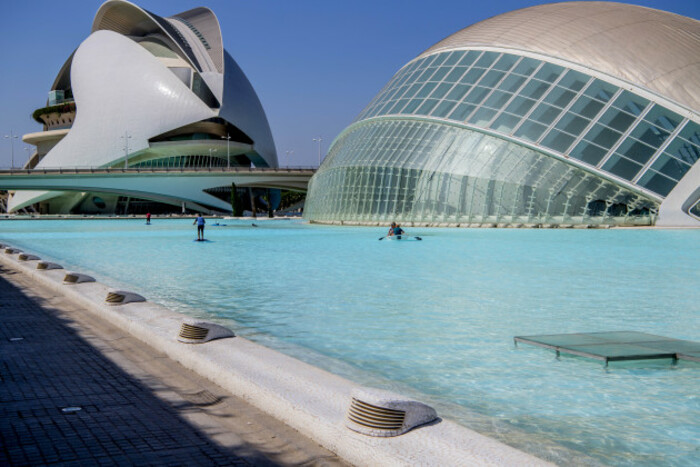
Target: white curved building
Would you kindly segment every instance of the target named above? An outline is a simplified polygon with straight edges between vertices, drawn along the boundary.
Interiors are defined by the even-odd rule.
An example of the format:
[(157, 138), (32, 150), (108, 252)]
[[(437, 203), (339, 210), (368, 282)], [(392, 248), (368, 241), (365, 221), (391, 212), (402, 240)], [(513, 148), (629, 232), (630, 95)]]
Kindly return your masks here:
[[(24, 141), (37, 145), (37, 153), (29, 162), (29, 168), (84, 167), (210, 167), (235, 166), (278, 167), (276, 151), (266, 116), (255, 92), (243, 72), (224, 48), (219, 23), (213, 12), (206, 8), (197, 8), (166, 18), (160, 17), (124, 0), (109, 0), (97, 10), (90, 36), (74, 51), (60, 71), (52, 87), (48, 106), (35, 112), (34, 117), (44, 124), (44, 131), (24, 136)], [(120, 194), (19, 191), (9, 201), (10, 210), (15, 210), (42, 201), (47, 212), (114, 211)], [(194, 199), (164, 198), (157, 193), (131, 193), (126, 185), (121, 196), (160, 200), (176, 205), (183, 203), (196, 209), (222, 205), (220, 200), (204, 191)]]
[(304, 217), (317, 222), (355, 221), (361, 223), (397, 221), (425, 224), (494, 225), (700, 225), (700, 114), (700, 21), (644, 7), (605, 2), (569, 2), (536, 6), (496, 16), (466, 28), (437, 43), (401, 68), (351, 125), (335, 139), (325, 161), (310, 183)]

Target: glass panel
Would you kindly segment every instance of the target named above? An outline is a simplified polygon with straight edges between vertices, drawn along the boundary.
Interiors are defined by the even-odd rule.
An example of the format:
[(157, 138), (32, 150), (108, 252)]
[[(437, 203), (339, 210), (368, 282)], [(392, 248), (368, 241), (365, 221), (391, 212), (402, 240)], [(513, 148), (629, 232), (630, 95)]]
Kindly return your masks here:
[(549, 63), (545, 63), (535, 75), (535, 78), (551, 83), (555, 81), (561, 74), (564, 70), (564, 68), (560, 66)]
[(679, 135), (686, 140), (697, 145), (700, 145), (700, 125), (694, 122), (689, 121), (681, 131)]
[(699, 147), (680, 138), (675, 138), (667, 147), (665, 152), (678, 159), (692, 165), (700, 158), (700, 149)]
[(470, 104), (463, 103), (458, 105), (453, 112), (449, 117), (452, 120), (460, 121), (464, 121), (469, 114), (477, 107)]
[(413, 99), (408, 103), (404, 109), (402, 109), (401, 113), (408, 114), (410, 114), (414, 112), (423, 101), (422, 99)]
[(483, 86), (492, 88), (502, 79), (506, 72), (495, 70), (491, 70), (486, 74), (479, 83), (479, 86)]
[(451, 89), (453, 85), (449, 83), (442, 83), (438, 85), (434, 91), (430, 96), (432, 98), (439, 99), (443, 98), (446, 93)]
[(503, 113), (498, 117), (490, 127), (495, 130), (505, 133), (510, 133), (515, 127), (521, 119), (521, 117), (507, 113)]
[(484, 74), (485, 70), (480, 68), (471, 68), (467, 73), (462, 79), (461, 82), (464, 83), (473, 84)]
[(592, 119), (597, 115), (604, 105), (598, 101), (592, 99), (588, 97), (581, 96), (574, 104), (571, 108), (571, 112), (572, 111), (587, 118)]
[(645, 164), (652, 157), (655, 152), (655, 149), (628, 137), (621, 145), (616, 152), (622, 154), (626, 157), (641, 164)]
[(445, 61), (442, 66), (451, 66), (457, 63), (464, 53), (463, 51), (455, 51), (450, 54), (450, 55)]
[(607, 150), (586, 142), (582, 141), (571, 151), (570, 156), (587, 163), (595, 166), (603, 159), (607, 152)]
[(505, 54), (494, 64), (493, 68), (498, 70), (507, 71), (511, 68), (518, 58), (517, 56), (509, 54)]
[(491, 90), (487, 88), (477, 86), (469, 93), (464, 102), (469, 102), (475, 104), (479, 104), (486, 96)]
[(566, 107), (576, 95), (574, 92), (565, 89), (557, 86), (545, 97), (544, 102), (550, 103), (562, 108)]
[(590, 122), (590, 121), (574, 114), (568, 113), (558, 122), (555, 128), (565, 131), (571, 134), (577, 135), (581, 133), (586, 127)]
[(446, 98), (452, 100), (458, 101), (462, 99), (467, 92), (471, 89), (471, 85), (461, 84), (457, 84), (447, 96)]
[(595, 124), (593, 128), (586, 134), (585, 139), (594, 143), (607, 149), (611, 148), (620, 138), (621, 134), (615, 131), (605, 127), (599, 124)]
[(613, 106), (632, 114), (632, 115), (637, 116), (646, 108), (650, 101), (625, 90), (621, 94), (614, 102)]
[(486, 124), (492, 120), (495, 115), (496, 115), (497, 111), (489, 108), (482, 107), (473, 114), (469, 121), (471, 123), (478, 126), (486, 126)]
[(651, 168), (677, 181), (681, 179), (690, 168), (691, 166), (674, 158), (673, 158), (666, 154), (662, 154), (652, 165)]
[(450, 70), (450, 68), (446, 67), (441, 67), (431, 76), (429, 80), (435, 82), (439, 82), (443, 80), (443, 79)]
[(536, 120), (544, 124), (550, 125), (558, 116), (562, 111), (558, 108), (554, 107), (547, 104), (540, 104), (532, 113), (529, 118)]
[(516, 131), (515, 136), (520, 137), (527, 140), (533, 141), (537, 141), (546, 129), (546, 127), (535, 122), (527, 121)]
[(431, 75), (435, 72), (436, 68), (432, 67), (430, 67), (421, 72), (421, 74), (415, 80), (416, 83), (422, 83), (428, 80)]
[(601, 101), (607, 103), (618, 90), (619, 88), (615, 86), (598, 79), (595, 79), (594, 81), (584, 92), (585, 95), (592, 97)]
[(496, 59), (500, 54), (496, 52), (484, 52), (483, 54), (476, 63), (475, 66), (485, 68), (489, 68)]
[(642, 166), (626, 159), (617, 154), (613, 154), (609, 160), (603, 165), (602, 169), (628, 180), (632, 180), (637, 174), (642, 167)]
[(524, 116), (533, 106), (536, 102), (533, 100), (522, 97), (516, 97), (508, 106), (506, 110), (511, 113), (516, 114), (520, 116)]
[(653, 171), (649, 170), (639, 180), (638, 184), (665, 197), (672, 189), (677, 184), (673, 181)]
[(432, 66), (438, 66), (442, 64), (447, 58), (450, 54), (450, 52), (444, 52), (437, 55), (437, 56), (431, 65)]
[(489, 97), (484, 103), (484, 105), (493, 108), (497, 109), (501, 109), (505, 104), (512, 96), (512, 94), (496, 90)]
[(669, 131), (673, 131), (682, 120), (681, 116), (659, 105), (656, 105), (644, 116), (644, 120), (653, 123), (657, 126)]
[(531, 80), (523, 89), (519, 94), (536, 100), (537, 100), (546, 92), (550, 85), (546, 83), (539, 81), (535, 80)]
[(453, 101), (444, 101), (439, 104), (435, 110), (432, 115), (437, 117), (444, 118), (453, 108), (457, 103)]
[(603, 115), (599, 120), (599, 122), (615, 129), (621, 132), (625, 132), (631, 125), (635, 121), (635, 117), (631, 116), (631, 115), (613, 108), (609, 108)]
[(668, 138), (669, 134), (668, 132), (646, 122), (639, 123), (630, 135), (634, 137), (656, 148), (657, 148)]
[(513, 73), (517, 73), (526, 76), (530, 76), (540, 64), (541, 62), (538, 60), (530, 58), (523, 58), (518, 64), (513, 71)]
[(405, 98), (412, 98), (415, 94), (421, 88), (422, 84), (418, 83), (415, 83), (409, 87), (407, 91), (402, 97)]
[(552, 130), (544, 139), (541, 144), (544, 146), (548, 147), (562, 153), (566, 152), (566, 149), (572, 144), (576, 137), (556, 130)]
[(452, 83), (460, 81), (460, 79), (466, 70), (466, 68), (462, 67), (456, 67), (446, 76), (444, 81)]
[(396, 102), (396, 104), (386, 113), (394, 114), (399, 113), (401, 110), (409, 101), (408, 99), (402, 99)]
[(557, 86), (563, 87), (577, 92), (589, 81), (590, 77), (582, 73), (573, 70), (569, 70), (566, 74), (560, 81)]
[(514, 92), (519, 89), (522, 84), (526, 78), (518, 75), (511, 74), (504, 79), (500, 84), (498, 88), (505, 91)]
[(439, 100), (435, 99), (427, 99), (418, 109), (415, 113), (417, 114), (424, 115), (428, 115), (433, 108), (438, 104)]
[(467, 53), (459, 62), (459, 66), (471, 66), (472, 64), (481, 53), (481, 51), (476, 51), (472, 50)]

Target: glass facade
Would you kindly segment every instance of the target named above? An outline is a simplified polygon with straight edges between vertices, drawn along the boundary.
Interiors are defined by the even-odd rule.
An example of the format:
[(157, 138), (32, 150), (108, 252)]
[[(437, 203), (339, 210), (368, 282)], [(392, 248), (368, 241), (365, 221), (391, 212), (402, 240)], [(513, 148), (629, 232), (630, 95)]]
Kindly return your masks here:
[[(501, 216), (503, 209), (510, 209), (515, 217), (549, 216), (559, 209), (557, 216), (581, 215), (588, 209), (583, 201), (572, 204), (573, 198), (599, 200), (609, 208), (618, 204), (627, 205), (626, 217), (642, 208), (653, 212), (661, 201), (700, 157), (700, 125), (656, 103), (588, 74), (532, 58), (492, 51), (456, 50), (421, 57), (402, 68), (362, 112), (353, 124), (332, 146), (326, 161), (314, 178), (307, 204), (308, 217), (320, 219), (378, 216), (385, 220), (404, 214), (406, 205), (380, 216), (384, 205), (368, 206), (357, 197), (375, 195), (362, 190), (377, 182), (376, 190), (416, 190), (421, 203), (428, 202), (421, 190), (425, 190), (424, 173), (460, 178), (467, 184), (484, 179), (497, 183), (511, 183), (516, 195), (504, 188), (505, 198), (512, 195), (511, 204), (491, 199), (500, 208), (475, 210), (476, 200), (466, 199), (469, 209), (460, 204), (420, 210), (433, 213), (426, 217), (464, 218)], [(528, 210), (522, 207), (522, 196), (533, 196), (523, 190), (528, 186), (535, 190), (557, 189), (557, 183), (564, 183), (563, 192), (571, 192), (567, 209), (541, 205)], [(597, 171), (652, 192), (644, 196), (596, 176)], [(540, 181), (534, 184), (526, 175), (541, 166), (561, 167), (570, 177), (553, 172), (539, 175)], [(546, 153), (555, 153), (575, 160), (590, 170), (581, 170)], [(326, 199), (315, 199), (312, 191), (327, 183)], [(327, 201), (336, 197), (343, 212), (334, 213)], [(438, 206), (447, 194), (440, 191), (430, 202)], [(489, 134), (487, 147), (474, 147), (471, 143), (485, 138)], [(546, 203), (549, 196), (537, 194), (535, 203)], [(347, 195), (356, 200), (355, 208), (350, 207)], [(369, 174), (364, 170), (392, 169)], [(412, 216), (418, 215), (411, 201)], [(339, 185), (328, 184), (331, 177)], [(346, 183), (360, 183), (355, 188)], [(521, 146), (525, 141), (532, 149)]]

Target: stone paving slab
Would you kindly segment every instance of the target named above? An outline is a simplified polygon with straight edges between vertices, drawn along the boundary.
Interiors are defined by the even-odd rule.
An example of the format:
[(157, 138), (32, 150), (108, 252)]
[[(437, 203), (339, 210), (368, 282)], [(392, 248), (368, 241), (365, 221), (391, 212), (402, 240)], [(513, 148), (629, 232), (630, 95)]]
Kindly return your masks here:
[[(232, 401), (216, 387), (203, 387), (199, 378), (181, 374), (188, 371), (115, 328), (102, 329), (101, 336), (95, 336), (62, 313), (37, 297), (30, 297), (3, 276), (12, 278), (14, 272), (0, 266), (0, 465), (37, 465), (58, 463), (62, 465), (298, 465), (343, 465), (333, 454), (320, 448), (312, 453), (288, 445), (300, 442), (293, 433), (270, 433), (270, 427), (258, 413), (245, 413), (252, 409), (235, 405), (237, 414), (232, 414)], [(268, 445), (266, 453), (261, 453), (240, 437), (255, 429)], [(141, 367), (128, 372), (115, 362), (123, 360), (128, 367), (137, 358)], [(244, 426), (236, 432), (214, 418)], [(155, 379), (149, 370), (165, 376), (162, 380)], [(80, 411), (65, 413), (62, 409), (80, 407)], [(274, 426), (280, 431), (294, 431), (286, 427)]]

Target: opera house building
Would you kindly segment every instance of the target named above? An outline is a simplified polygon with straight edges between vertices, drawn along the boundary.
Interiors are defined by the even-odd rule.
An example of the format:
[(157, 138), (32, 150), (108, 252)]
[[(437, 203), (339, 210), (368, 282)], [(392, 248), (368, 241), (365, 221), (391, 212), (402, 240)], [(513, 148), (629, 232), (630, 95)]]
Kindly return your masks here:
[[(276, 151), (266, 116), (256, 93), (241, 69), (224, 48), (219, 22), (213, 12), (206, 8), (197, 8), (165, 18), (123, 0), (109, 0), (100, 7), (95, 16), (91, 33), (68, 58), (53, 82), (46, 107), (34, 111), (34, 118), (43, 125), (43, 131), (23, 136), (23, 141), (37, 146), (37, 150), (25, 168), (32, 169), (74, 167), (108, 168), (119, 167), (137, 168), (162, 167), (183, 168), (239, 166), (244, 167), (278, 167)], [(122, 194), (78, 191), (16, 191), (9, 202), (9, 210), (14, 211), (39, 203), (42, 212), (55, 213), (82, 212), (119, 212), (121, 204), (136, 199), (178, 206), (185, 201), (159, 191), (156, 183), (151, 186), (130, 192), (130, 187), (123, 186)], [(207, 181), (200, 177), (182, 177), (179, 181), (181, 191), (194, 193), (187, 197), (188, 207), (224, 210), (231, 204), (216, 193), (217, 187), (202, 186)]]
[(304, 216), (313, 222), (370, 224), (397, 221), (412, 225), (527, 226), (700, 225), (700, 21), (644, 7), (604, 2), (571, 2), (536, 6), (496, 16), (463, 29), (432, 46), (402, 67), (350, 125), (335, 139), (322, 166), (311, 180)]

